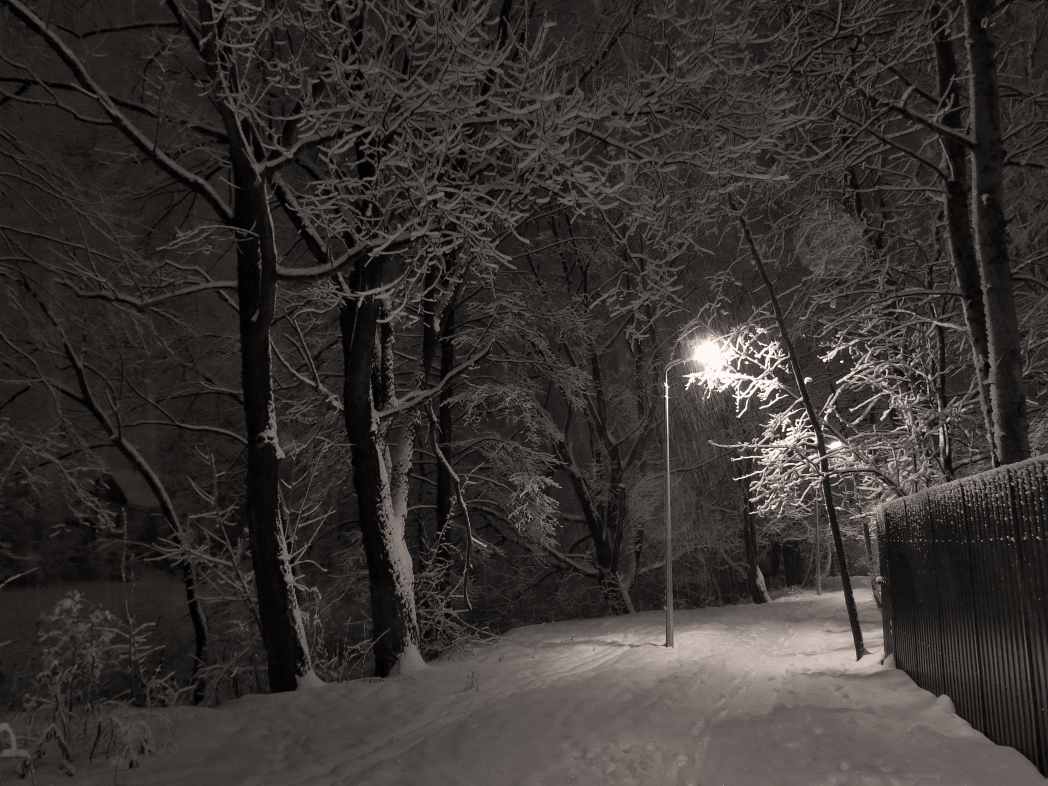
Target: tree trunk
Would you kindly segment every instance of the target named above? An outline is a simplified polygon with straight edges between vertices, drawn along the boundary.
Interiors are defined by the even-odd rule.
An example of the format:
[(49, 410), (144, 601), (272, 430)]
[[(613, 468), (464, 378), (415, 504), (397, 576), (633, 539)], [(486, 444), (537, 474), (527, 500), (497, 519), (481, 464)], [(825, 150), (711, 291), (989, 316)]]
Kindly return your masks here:
[(871, 576), (875, 575), (876, 571), (873, 559), (873, 550), (871, 533), (868, 519), (865, 515), (863, 518), (863, 536), (865, 553), (869, 570)]
[[(157, 500), (174, 543), (184, 547), (186, 543), (186, 535), (172, 500), (160, 477), (146, 459), (104, 415), (95, 405), (89, 390), (83, 389), (88, 408), (107, 432), (113, 445), (124, 457), (146, 483)], [(207, 682), (199, 675), (202, 668), (206, 663), (210, 644), (206, 615), (197, 592), (197, 579), (190, 555), (190, 550), (186, 549), (187, 558), (182, 562), (183, 583), (185, 591), (189, 616), (194, 633), (194, 661), (192, 673), (194, 688), (192, 696), (194, 704), (200, 704), (204, 697)], [(81, 380), (81, 384), (86, 385), (86, 377)]]
[[(277, 254), (267, 186), (254, 163), (251, 128), (226, 102), (214, 101), (229, 139), (234, 206), (230, 225), (234, 232), (237, 262), (237, 289), (241, 360), (241, 381), (247, 440), (246, 502), (245, 509), (259, 609), (259, 622), (265, 651), (271, 692), (295, 690), (298, 678), (313, 669), (297, 598), (279, 498), (279, 463), (283, 456), (278, 440), (272, 381), (270, 334), (275, 311)], [(216, 88), (224, 83), (224, 62), (219, 50), (223, 27), (215, 18), (211, 3), (200, 0), (197, 5), (202, 27), (201, 50), (209, 79)]]
[[(449, 469), (441, 461), (437, 461), (436, 504), (438, 530), (443, 532), (449, 522), (452, 510), (455, 491), (454, 480)], [(450, 401), (454, 389), (450, 381), (439, 394), (438, 426), (437, 443), (440, 450), (448, 461), (451, 461), (451, 442), (454, 422)], [(454, 334), (454, 308), (449, 305), (442, 323), (440, 358), (440, 378), (445, 379), (455, 367), (455, 351), (452, 339)]]
[(295, 690), (298, 678), (312, 669), (301, 620), (279, 498), (279, 461), (284, 457), (278, 442), (271, 370), (270, 331), (274, 315), (276, 284), (276, 253), (266, 191), (242, 151), (234, 160), (236, 202), (234, 214), (237, 254), (237, 283), (242, 367), (241, 377), (247, 437), (246, 514), (259, 609), (261, 633), (266, 652), (270, 690), (276, 692)]
[(945, 328), (940, 324), (936, 324), (934, 330), (936, 338), (937, 358), (934, 387), (937, 408), (938, 434), (938, 455), (942, 471), (947, 480), (954, 480), (953, 452), (949, 418), (947, 414), (948, 408), (947, 385), (948, 379)]
[[(172, 500), (159, 476), (141, 453), (103, 415), (102, 411), (95, 406), (89, 391), (85, 390), (85, 398), (89, 409), (108, 432), (112, 443), (146, 483), (157, 500), (174, 543), (184, 547), (186, 543), (186, 535)], [(197, 579), (190, 555), (190, 549), (186, 549), (187, 558), (182, 562), (183, 583), (185, 591), (189, 616), (194, 633), (194, 660), (192, 678), (194, 684), (193, 703), (198, 705), (203, 699), (207, 682), (198, 675), (205, 664), (209, 653), (209, 636), (205, 611), (197, 594)], [(86, 376), (81, 383), (86, 385)]]
[[(752, 599), (755, 604), (767, 603), (771, 600), (758, 564), (758, 547), (756, 529), (750, 501), (748, 480), (744, 476), (740, 482), (744, 496), (743, 503), (743, 518), (744, 522), (743, 533), (745, 548), (747, 571), (747, 585)], [(747, 460), (745, 470), (748, 476), (749, 468)]]
[(1022, 356), (1007, 242), (1003, 189), (1005, 155), (1001, 131), (998, 81), (994, 59), (994, 44), (989, 31), (994, 5), (993, 0), (965, 0), (966, 42), (970, 68), (970, 102), (974, 142), (971, 151), (973, 177), (971, 200), (977, 254), (982, 280), (983, 299), (986, 313), (990, 371), (990, 389), (998, 460), (1004, 465), (1029, 458), (1028, 423), (1022, 376)]
[(558, 447), (562, 468), (568, 475), (583, 515), (594, 551), (594, 559), (598, 580), (603, 596), (612, 609), (625, 610), (632, 613), (634, 608), (628, 593), (627, 584), (619, 574), (627, 510), (625, 487), (622, 479), (623, 471), (617, 455), (613, 455), (605, 468), (608, 473), (607, 481), (609, 488), (603, 505), (594, 499), (588, 479), (581, 474), (575, 461), (565, 432)]
[(754, 242), (745, 219), (739, 214), (739, 220), (752, 257), (768, 294), (796, 385), (815, 438), (818, 455), (823, 495), (840, 571), (847, 613), (852, 633), (856, 659), (860, 660), (867, 652), (864, 645), (849, 575), (846, 564), (843, 544), (834, 504), (829, 465), (823, 431), (807, 388), (795, 349), (789, 336), (782, 311), (762, 258)]
[[(969, 339), (992, 465), (998, 465), (994, 423), (990, 393), (990, 367), (985, 308), (983, 300), (982, 284), (969, 213), (969, 194), (966, 145), (958, 139), (943, 134), (940, 138), (949, 168), (949, 179), (944, 183), (943, 196), (947, 232), (954, 272), (961, 294), (961, 302)], [(964, 131), (958, 69), (949, 29), (940, 15), (934, 41), (939, 95), (943, 105), (951, 107), (942, 118), (943, 125), (960, 133)]]
[(192, 697), (194, 704), (200, 704), (204, 700), (205, 694), (206, 682), (200, 675), (201, 669), (205, 665), (209, 652), (209, 640), (204, 613), (196, 592), (197, 581), (192, 564), (187, 560), (183, 565), (183, 579), (191, 623), (193, 628), (195, 645), (192, 678), (194, 686)]
[[(86, 69), (58, 40), (43, 21), (23, 7), (10, 6), (24, 23), (41, 36), (76, 76), (86, 96), (92, 96), (128, 141), (175, 179), (216, 208), (221, 220), (234, 231), (237, 261), (242, 386), (247, 435), (246, 511), (259, 604), (260, 631), (267, 653), (270, 687), (275, 691), (295, 689), (296, 677), (310, 668), (280, 517), (278, 493), (279, 452), (273, 403), (269, 338), (275, 300), (276, 256), (267, 190), (256, 169), (250, 148), (250, 128), (219, 95), (230, 88), (222, 72), (225, 63), (219, 53), (222, 28), (215, 20), (211, 2), (200, 0), (197, 5), (202, 29), (199, 43), (208, 79), (216, 89), (211, 96), (228, 135), (235, 207), (230, 218), (200, 177), (180, 167), (156, 148), (150, 134), (144, 134), (117, 112), (114, 101), (96, 89), (87, 75)], [(198, 637), (198, 651), (207, 652), (202, 613), (193, 619)], [(192, 584), (187, 584), (187, 598), (196, 598)]]
[[(418, 649), (420, 638), (414, 592), (412, 560), (405, 541), (405, 511), (397, 509), (394, 498), (394, 462), (389, 450), (386, 425), (380, 422), (378, 410), (391, 396), (388, 375), (390, 361), (380, 327), (383, 306), (375, 296), (356, 297), (346, 296), (339, 309), (344, 366), (344, 419), (351, 450), (353, 481), (358, 503), (359, 520), (368, 567), (372, 621), (372, 636), (376, 676), (382, 677), (419, 661)], [(384, 265), (380, 259), (360, 264), (354, 274), (351, 289), (360, 292), (377, 287), (382, 279)]]
[(752, 517), (747, 509), (744, 515), (746, 521), (742, 533), (745, 546), (746, 562), (747, 569), (746, 573), (747, 587), (752, 600), (756, 604), (765, 603), (771, 601), (763, 575), (758, 564), (758, 553), (755, 528)]
[[(81, 402), (92, 415), (105, 432), (111, 443), (128, 462), (145, 482), (158, 502), (164, 519), (167, 523), (173, 541), (179, 548), (185, 548), (187, 538), (174, 504), (162, 480), (141, 452), (129, 441), (125, 432), (106, 415), (98, 405), (83, 366), (70, 344), (63, 338), (66, 354), (76, 372), (82, 396)], [(189, 615), (194, 632), (195, 644), (195, 660), (193, 666), (194, 691), (193, 696), (194, 703), (200, 703), (204, 695), (205, 681), (198, 675), (208, 656), (209, 642), (205, 613), (196, 592), (197, 583), (190, 550), (186, 547), (186, 558), (182, 563), (184, 584)]]

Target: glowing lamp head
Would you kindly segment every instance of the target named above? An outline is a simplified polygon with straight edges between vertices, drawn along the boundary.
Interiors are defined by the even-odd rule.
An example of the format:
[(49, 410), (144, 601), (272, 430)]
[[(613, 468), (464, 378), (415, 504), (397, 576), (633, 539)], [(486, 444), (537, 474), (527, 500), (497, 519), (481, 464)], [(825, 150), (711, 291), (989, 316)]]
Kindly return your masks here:
[(725, 353), (719, 343), (711, 339), (698, 344), (695, 348), (692, 356), (695, 361), (702, 365), (705, 370), (709, 372), (715, 372), (723, 369), (726, 364), (726, 360)]

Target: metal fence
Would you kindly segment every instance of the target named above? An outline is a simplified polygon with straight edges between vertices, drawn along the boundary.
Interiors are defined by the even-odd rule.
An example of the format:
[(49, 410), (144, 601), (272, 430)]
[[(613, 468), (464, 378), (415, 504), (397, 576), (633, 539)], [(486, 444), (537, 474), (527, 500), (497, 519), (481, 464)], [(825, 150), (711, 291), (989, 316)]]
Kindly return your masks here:
[(1048, 776), (1048, 457), (1043, 457), (943, 485), (881, 506), (878, 511), (879, 552), (886, 651), (895, 654), (896, 665), (910, 675), (918, 685), (938, 695), (947, 694), (955, 704), (958, 714), (996, 743), (1015, 747)]

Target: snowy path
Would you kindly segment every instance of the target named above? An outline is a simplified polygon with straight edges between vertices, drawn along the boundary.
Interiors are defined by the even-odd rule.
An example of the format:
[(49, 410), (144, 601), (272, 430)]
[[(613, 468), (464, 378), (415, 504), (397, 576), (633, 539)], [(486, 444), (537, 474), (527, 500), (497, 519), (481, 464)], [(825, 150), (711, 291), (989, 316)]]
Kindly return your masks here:
[[(408, 676), (385, 681), (325, 686), (288, 695), (247, 697), (216, 710), (181, 709), (176, 733), (165, 751), (136, 770), (118, 772), (120, 785), (209, 784), (401, 786), (615, 784), (654, 786), (788, 786), (915, 786), (919, 784), (1018, 786), (1047, 783), (1016, 751), (993, 745), (951, 712), (949, 704), (916, 687), (902, 672), (880, 666), (874, 656), (855, 664), (840, 592), (818, 598), (812, 594), (763, 605), (677, 612), (676, 649), (662, 648), (664, 632), (661, 613), (528, 627), (512, 631), (496, 645)], [(880, 647), (879, 614), (865, 589), (858, 592), (867, 646)], [(112, 784), (115, 772), (80, 773), (76, 781)]]

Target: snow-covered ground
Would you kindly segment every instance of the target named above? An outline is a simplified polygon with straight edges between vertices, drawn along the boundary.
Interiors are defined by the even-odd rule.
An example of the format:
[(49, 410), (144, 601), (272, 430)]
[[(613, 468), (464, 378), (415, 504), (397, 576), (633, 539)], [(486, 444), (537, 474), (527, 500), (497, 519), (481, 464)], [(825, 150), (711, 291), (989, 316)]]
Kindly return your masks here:
[[(951, 703), (916, 687), (903, 672), (880, 665), (878, 654), (855, 662), (841, 593), (802, 592), (768, 604), (676, 612), (676, 648), (664, 648), (664, 616), (658, 613), (540, 625), (514, 630), (493, 644), (428, 666), (424, 671), (391, 679), (321, 686), (279, 696), (250, 696), (214, 709), (182, 708), (147, 717), (163, 750), (134, 770), (114, 770), (112, 764), (82, 768), (72, 783), (284, 786), (292, 784), (364, 786), (544, 786), (614, 784), (693, 786), (909, 786), (919, 784), (1014, 786), (1046, 783), (1033, 766), (1013, 749), (996, 746), (953, 713)], [(856, 589), (868, 648), (881, 648), (880, 618), (867, 589)], [(39, 764), (38, 783), (56, 763), (52, 755)]]

